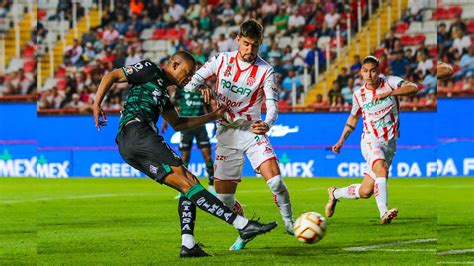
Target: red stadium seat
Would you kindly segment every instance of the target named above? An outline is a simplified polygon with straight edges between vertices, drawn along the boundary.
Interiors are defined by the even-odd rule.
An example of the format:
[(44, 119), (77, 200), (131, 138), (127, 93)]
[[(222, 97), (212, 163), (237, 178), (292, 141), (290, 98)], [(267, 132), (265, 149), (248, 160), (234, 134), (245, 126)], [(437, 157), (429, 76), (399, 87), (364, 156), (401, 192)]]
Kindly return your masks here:
[(303, 33), (306, 35), (311, 33), (315, 31), (316, 31), (317, 27), (315, 24), (311, 24), (304, 26), (303, 31)]
[(385, 49), (384, 48), (380, 48), (378, 49), (374, 52), (374, 56), (378, 58), (379, 58), (385, 53)]
[[(332, 48), (336, 48), (337, 46), (337, 39), (338, 38), (334, 37), (331, 39), (330, 46)], [(344, 45), (344, 40), (341, 36), (340, 41), (340, 47), (342, 48)]]
[(438, 47), (434, 46), (430, 48), (429, 51), (429, 56), (432, 58), (436, 58), (437, 56), (437, 48)]
[(152, 39), (156, 39), (154, 40), (160, 39), (164, 39), (166, 36), (166, 30), (164, 29), (158, 28), (160, 29), (157, 29), (153, 32)]
[(409, 24), (407, 23), (401, 23), (397, 25), (396, 24), (395, 32), (400, 34), (404, 34), (408, 29), (409, 28)]
[(455, 17), (457, 15), (461, 15), (463, 11), (462, 7), (458, 6), (453, 6), (448, 8), (447, 13), (450, 19)]
[(401, 45), (406, 46), (410, 46), (415, 45), (415, 42), (413, 37), (408, 35), (405, 35), (400, 37), (400, 41)]
[(442, 7), (437, 7), (434, 11), (432, 16), (432, 20), (439, 20), (448, 19), (448, 15), (447, 10)]
[(24, 50), (22, 56), (22, 57), (27, 58), (29, 58), (34, 57), (35, 53), (35, 47), (30, 45), (27, 45)]
[(317, 41), (317, 37), (306, 37), (304, 43), (304, 47), (307, 48), (312, 48)]
[(36, 64), (35, 60), (32, 60), (25, 62), (23, 67), (24, 71), (30, 73), (30, 72), (34, 72), (36, 65)]
[(37, 9), (37, 20), (42, 20), (47, 14), (46, 10), (42, 9)]
[(467, 29), (469, 33), (474, 33), (474, 20), (472, 20), (468, 22), (467, 25)]
[(171, 29), (166, 30), (165, 39), (178, 39), (180, 36), (180, 31), (174, 28), (169, 28)]
[(65, 79), (60, 79), (57, 81), (57, 85), (56, 85), (58, 89), (59, 90), (63, 90), (67, 87), (66, 86), (67, 83)]
[(426, 40), (426, 36), (422, 34), (418, 34), (414, 36), (415, 44), (419, 44), (425, 41)]
[(59, 66), (56, 73), (55, 77), (57, 78), (61, 78), (65, 76), (67, 72), (67, 71), (64, 67), (60, 66)]

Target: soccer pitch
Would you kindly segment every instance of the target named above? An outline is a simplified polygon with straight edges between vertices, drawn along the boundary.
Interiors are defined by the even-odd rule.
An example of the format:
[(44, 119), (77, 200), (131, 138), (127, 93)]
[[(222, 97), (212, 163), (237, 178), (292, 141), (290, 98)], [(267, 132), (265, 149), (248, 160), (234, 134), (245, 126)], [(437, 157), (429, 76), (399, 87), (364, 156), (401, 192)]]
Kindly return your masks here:
[[(389, 207), (399, 207), (399, 217), (390, 225), (379, 225), (378, 213), (374, 198), (367, 200), (343, 200), (338, 205), (334, 217), (328, 220), (328, 230), (325, 238), (319, 243), (312, 245), (300, 243), (293, 237), (286, 234), (277, 209), (274, 205), (270, 191), (262, 179), (252, 178), (244, 179), (236, 196), (243, 205), (247, 216), (258, 216), (264, 221), (275, 220), (280, 224), (275, 230), (252, 241), (244, 251), (232, 252), (227, 250), (238, 234), (232, 227), (202, 211), (198, 211), (195, 236), (214, 257), (183, 259), (178, 258), (181, 243), (180, 238), (176, 194), (172, 189), (159, 185), (148, 179), (44, 179), (0, 178), (0, 264), (103, 264), (107, 265), (126, 264), (238, 264), (257, 265), (280, 264), (319, 264), (324, 265), (353, 264), (401, 264), (474, 263), (474, 213), (473, 178), (403, 179), (390, 179), (389, 184)], [(359, 179), (319, 179), (286, 178), (291, 196), (295, 218), (303, 212), (314, 211), (323, 214), (327, 196), (326, 190), (330, 185), (343, 186), (362, 181)]]

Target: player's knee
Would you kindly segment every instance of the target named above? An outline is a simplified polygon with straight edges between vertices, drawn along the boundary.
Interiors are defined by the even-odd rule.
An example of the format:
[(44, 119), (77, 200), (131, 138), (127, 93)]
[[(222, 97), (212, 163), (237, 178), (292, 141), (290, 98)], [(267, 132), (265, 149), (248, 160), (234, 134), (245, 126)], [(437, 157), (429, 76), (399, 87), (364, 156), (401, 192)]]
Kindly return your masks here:
[(388, 167), (387, 163), (383, 160), (380, 160), (376, 162), (373, 167), (373, 171), (375, 172), (377, 176), (387, 176), (388, 172)]
[(371, 197), (373, 193), (372, 190), (368, 190), (360, 189), (359, 192), (359, 197), (365, 199), (366, 199)]
[(287, 190), (287, 187), (280, 175), (277, 175), (267, 180), (267, 183), (269, 187), (273, 193), (278, 193)]
[(224, 203), (224, 205), (230, 208), (232, 208), (233, 207), (235, 203), (235, 199), (234, 194), (223, 194), (217, 193), (217, 197)]

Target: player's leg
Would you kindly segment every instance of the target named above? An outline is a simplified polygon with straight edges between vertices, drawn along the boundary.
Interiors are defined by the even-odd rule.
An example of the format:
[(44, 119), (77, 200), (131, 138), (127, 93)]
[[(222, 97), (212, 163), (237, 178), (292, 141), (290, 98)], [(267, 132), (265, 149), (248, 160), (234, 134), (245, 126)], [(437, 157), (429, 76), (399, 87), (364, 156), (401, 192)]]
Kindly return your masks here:
[(388, 209), (388, 190), (387, 183), (388, 179), (389, 167), (395, 153), (396, 145), (395, 140), (390, 140), (392, 141), (380, 143), (381, 149), (384, 155), (384, 159), (375, 160), (372, 164), (372, 169), (375, 174), (376, 178), (375, 177), (374, 193), (376, 200), (377, 206), (379, 210), (380, 215), (382, 224), (386, 224), (391, 223), (392, 220), (397, 217), (398, 213), (398, 209), (396, 208)]
[(182, 165), (182, 160), (169, 146), (162, 137), (156, 134), (148, 125), (137, 122), (126, 126), (122, 132), (117, 138), (120, 153), (125, 161), (151, 178), (158, 182), (173, 188), (185, 194), (186, 197), (203, 210), (232, 225), (239, 231), (239, 235), (244, 239), (251, 239), (258, 235), (269, 231), (276, 227), (276, 223), (262, 224), (255, 221), (251, 221), (234, 213), (228, 208), (218, 199), (202, 187), (197, 178), (184, 167)]
[[(235, 199), (235, 195), (242, 172), (244, 161), (243, 152), (240, 150), (222, 147), (218, 146), (216, 149), (215, 172), (214, 184), (218, 198), (228, 207), (238, 214), (243, 216), (243, 209), (240, 203)], [(240, 236), (237, 239), (229, 249), (232, 250), (240, 250), (244, 248), (248, 241), (244, 241)]]
[(198, 148), (201, 150), (202, 156), (206, 166), (206, 170), (208, 175), (208, 190), (215, 193), (214, 184), (214, 164), (212, 158), (211, 146), (208, 134), (205, 126), (202, 126), (196, 129), (196, 139)]
[(208, 175), (208, 190), (212, 192), (213, 190), (215, 193), (214, 182), (214, 164), (212, 158), (212, 153), (210, 148), (202, 148), (201, 151), (203, 159), (206, 165), (206, 171)]
[(291, 204), (288, 189), (281, 175), (276, 155), (270, 142), (266, 135), (257, 135), (250, 133), (249, 136), (249, 143), (248, 148), (246, 151), (247, 156), (254, 170), (262, 175), (266, 182), (272, 192), (273, 198), (276, 205), (279, 209), (281, 215), (284, 222), (286, 231), (290, 234), (293, 234), (293, 221)]
[(285, 225), (285, 229), (289, 234), (294, 235), (294, 224), (291, 204), (290, 197), (287, 186), (281, 176), (280, 170), (277, 162), (276, 158), (274, 158), (264, 161), (257, 170), (258, 170), (263, 177), (267, 183), (269, 187), (272, 192), (274, 201), (279, 210)]

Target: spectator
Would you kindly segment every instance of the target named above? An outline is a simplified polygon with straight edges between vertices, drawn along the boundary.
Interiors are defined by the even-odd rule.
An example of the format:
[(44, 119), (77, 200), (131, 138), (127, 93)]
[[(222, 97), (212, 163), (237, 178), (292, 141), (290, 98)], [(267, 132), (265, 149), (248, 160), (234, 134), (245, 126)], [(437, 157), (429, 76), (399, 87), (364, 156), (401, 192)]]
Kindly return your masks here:
[(297, 48), (292, 50), (292, 54), (293, 65), (295, 69), (298, 74), (302, 74), (304, 70), (305, 60), (307, 55), (310, 49), (304, 48), (304, 44), (303, 42), (299, 42)]
[(118, 31), (114, 28), (112, 24), (109, 24), (106, 29), (102, 36), (103, 45), (106, 47), (112, 48), (113, 49), (115, 47), (116, 43), (115, 43), (119, 36), (120, 35)]
[(334, 80), (332, 88), (329, 90), (328, 95), (329, 102), (330, 104), (334, 104), (337, 96), (341, 95), (341, 88), (338, 82)]
[(434, 68), (434, 65), (432, 60), (428, 58), (427, 54), (423, 53), (420, 53), (418, 57), (418, 64), (416, 70), (416, 71), (420, 71), (422, 74), (423, 79), (427, 72)]
[(333, 10), (332, 8), (329, 14), (328, 12), (325, 16), (324, 26), (323, 27), (324, 35), (334, 36), (335, 34), (335, 28), (338, 23), (339, 23), (340, 15), (341, 14), (336, 13), (336, 11), (333, 7)]
[(233, 22), (235, 14), (235, 13), (231, 5), (231, 2), (228, 0), (226, 0), (224, 3), (222, 14), (221, 13), (218, 17), (219, 19), (224, 25), (231, 24), (231, 22)]
[(341, 70), (341, 72), (337, 77), (336, 81), (339, 83), (340, 87), (346, 87), (348, 82), (349, 76), (347, 68), (343, 67)]
[(278, 12), (278, 15), (273, 18), (273, 25), (276, 26), (277, 33), (280, 35), (282, 35), (286, 33), (287, 32), (289, 16), (286, 14), (286, 9), (282, 8), (280, 8)]
[(346, 87), (345, 85), (341, 90), (341, 94), (345, 102), (349, 104), (352, 104), (352, 98), (355, 87), (354, 79), (353, 77), (349, 77)]
[(424, 78), (422, 82), (424, 89), (417, 94), (422, 96), (428, 94), (432, 94), (436, 93), (437, 78), (436, 77), (436, 68), (432, 68)]
[(260, 9), (259, 9), (263, 19), (264, 25), (268, 25), (272, 23), (273, 21), (273, 19), (277, 12), (278, 6), (272, 1), (274, 0), (266, 0), (262, 5)]
[(174, 0), (170, 0), (168, 6), (168, 12), (170, 17), (170, 21), (171, 25), (174, 25), (178, 23), (182, 20), (182, 18), (185, 13), (185, 9), (181, 5), (176, 3)]
[(220, 52), (227, 52), (231, 51), (231, 46), (230, 42), (234, 40), (230, 40), (224, 36), (226, 35), (222, 33), (222, 34), (219, 35), (219, 38), (217, 42), (218, 48)]
[(395, 58), (390, 64), (391, 69), (392, 71), (392, 75), (397, 76), (404, 78), (405, 78), (407, 73), (410, 66), (410, 62), (409, 61), (404, 55), (403, 51), (396, 51), (395, 53), (394, 51), (395, 57)]
[(130, 6), (129, 4), (130, 11), (132, 15), (141, 15), (143, 11), (144, 7), (144, 4), (142, 0), (130, 0)]
[(471, 46), (471, 40), (470, 36), (466, 35), (464, 35), (464, 32), (458, 28), (454, 28), (453, 33), (453, 38), (454, 40), (452, 44), (451, 52), (457, 52), (457, 54), (456, 58), (458, 59), (461, 57), (465, 50)]
[(395, 43), (400, 40), (395, 34), (395, 29), (392, 27), (386, 37), (384, 41), (384, 47), (387, 53), (391, 53), (394, 51), (395, 47)]
[[(317, 7), (313, 0), (304, 0), (304, 2), (300, 5), (299, 9), (302, 16), (306, 18), (309, 18), (315, 15), (316, 9)], [(308, 19), (307, 22), (309, 22)]]
[(65, 109), (80, 109), (84, 107), (85, 106), (84, 102), (80, 101), (80, 96), (76, 93), (75, 92), (72, 96), (72, 101), (67, 104), (66, 103)]
[(409, 0), (408, 4), (409, 10), (408, 8), (408, 13), (404, 20), (407, 22), (418, 21), (422, 21), (423, 17), (423, 11), (429, 7), (428, 1), (426, 0)]
[(301, 33), (303, 30), (304, 25), (305, 27), (306, 22), (305, 17), (301, 15), (301, 13), (299, 9), (296, 9), (295, 13), (289, 16), (288, 21), (288, 32), (291, 33)]
[(357, 75), (361, 69), (362, 65), (362, 63), (359, 55), (354, 55), (354, 64), (351, 65), (349, 70), (352, 76), (353, 75)]
[(468, 49), (468, 53), (464, 54), (461, 58), (459, 64), (459, 65), (462, 69), (463, 73), (463, 75), (466, 75), (468, 72), (473, 73), (474, 73), (474, 46), (470, 46)]

